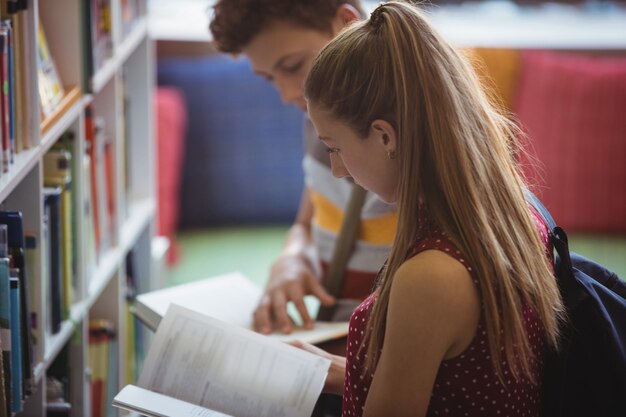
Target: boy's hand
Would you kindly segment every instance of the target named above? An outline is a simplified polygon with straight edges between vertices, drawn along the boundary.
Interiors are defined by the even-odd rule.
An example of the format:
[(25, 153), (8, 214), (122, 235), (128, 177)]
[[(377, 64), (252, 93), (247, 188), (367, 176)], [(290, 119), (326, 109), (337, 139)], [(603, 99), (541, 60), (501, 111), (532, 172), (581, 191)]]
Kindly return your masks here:
[(305, 328), (312, 328), (315, 320), (310, 317), (304, 301), (304, 296), (310, 294), (316, 296), (322, 305), (333, 305), (336, 301), (325, 289), (316, 277), (309, 264), (302, 256), (294, 255), (283, 255), (276, 260), (271, 269), (271, 275), (259, 304), (254, 313), (254, 329), (259, 332), (265, 334), (271, 333), (274, 328), (288, 335), (293, 329), (293, 323), (287, 312), (287, 305), (289, 301), (293, 302), (302, 319), (303, 324)]

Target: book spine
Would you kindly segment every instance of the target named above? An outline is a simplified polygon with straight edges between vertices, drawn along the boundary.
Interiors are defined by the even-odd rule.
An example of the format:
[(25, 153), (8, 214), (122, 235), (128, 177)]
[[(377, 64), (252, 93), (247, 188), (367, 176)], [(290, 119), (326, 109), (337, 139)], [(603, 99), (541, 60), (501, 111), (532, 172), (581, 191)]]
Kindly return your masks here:
[(44, 185), (48, 187), (60, 187), (61, 191), (60, 202), (60, 228), (62, 245), (59, 249), (61, 260), (61, 265), (62, 287), (64, 296), (63, 317), (65, 318), (69, 317), (71, 306), (74, 300), (74, 296), (77, 284), (74, 279), (73, 242), (73, 218), (72, 195), (71, 154), (65, 150), (51, 149), (44, 157)]
[(106, 348), (108, 351), (108, 362), (107, 371), (105, 403), (104, 404), (106, 409), (104, 415), (107, 416), (116, 415), (112, 405), (114, 397), (117, 393), (118, 373), (117, 366), (118, 362), (117, 351), (117, 342), (115, 332), (111, 330), (107, 330), (107, 337)]
[(8, 87), (9, 103), (10, 125), (10, 163), (14, 163), (14, 158), (17, 138), (16, 137), (16, 122), (17, 118), (16, 114), (15, 83), (15, 42), (13, 29), (11, 20), (7, 20), (9, 36), (9, 48), (8, 52), (9, 58), (9, 71), (8, 76), (9, 80)]
[(85, 135), (87, 143), (87, 154), (90, 160), (89, 184), (91, 193), (91, 210), (93, 217), (95, 246), (97, 256), (100, 252), (101, 244), (101, 236), (102, 232), (100, 226), (100, 217), (104, 214), (100, 212), (98, 201), (97, 175), (96, 128), (92, 107), (87, 107), (85, 111)]
[(21, 340), (19, 341), (21, 348), (21, 371), (22, 391), (24, 396), (29, 395), (32, 390), (31, 384), (33, 377), (33, 348), (32, 329), (30, 319), (29, 282), (26, 270), (25, 259), (25, 244), (23, 226), (22, 213), (18, 211), (2, 211), (0, 214), (0, 224), (7, 225), (7, 241), (11, 270), (15, 272), (16, 276), (19, 280), (20, 292), (20, 315), (19, 322), (21, 326)]
[(20, 292), (19, 279), (16, 277), (10, 277), (11, 319), (11, 358), (12, 378), (11, 401), (11, 406), (12, 412), (17, 413), (22, 412), (22, 400), (24, 394), (22, 388), (22, 359), (21, 338), (20, 311)]
[(71, 193), (71, 237), (70, 242), (71, 246), (72, 274), (72, 284), (75, 291), (78, 291), (78, 249), (75, 242), (78, 242), (78, 216), (81, 211), (80, 203), (78, 200), (77, 180), (79, 177), (79, 171), (81, 168), (81, 160), (75, 158), (76, 153), (75, 148), (75, 134), (71, 131), (67, 131), (52, 149), (60, 149), (69, 153), (69, 158), (66, 163), (70, 166), (69, 176), (70, 180), (69, 190)]
[(6, 93), (8, 97), (9, 133), (9, 163), (12, 164), (14, 159), (16, 136), (15, 137), (16, 132), (15, 81), (15, 62), (14, 33), (12, 25), (12, 20), (7, 19), (2, 21), (2, 26), (7, 30), (7, 57), (8, 67)]
[(29, 71), (37, 63), (33, 58), (33, 48), (31, 44), (28, 40), (32, 38), (30, 31), (30, 26), (28, 23), (27, 14), (32, 12), (27, 10), (26, 2), (17, 14), (16, 20), (19, 24), (20, 33), (17, 34), (21, 37), (20, 48), (19, 48), (21, 71), (18, 71), (21, 80), (20, 84), (22, 101), (21, 102), (20, 110), (22, 117), (22, 130), (21, 135), (23, 149), (29, 149), (38, 143), (32, 142), (36, 113), (30, 110), (32, 106), (32, 96), (38, 94), (33, 91), (34, 87), (28, 78)]
[[(12, 379), (11, 372), (11, 347), (12, 343), (11, 336), (11, 300), (10, 289), (9, 260), (7, 256), (0, 258), (0, 340), (2, 347), (2, 357), (4, 380), (4, 394), (8, 408), (4, 411), (10, 414), (11, 410), (11, 383)], [(0, 227), (4, 226), (6, 234), (6, 225), (1, 225)]]
[(92, 320), (89, 325), (89, 362), (91, 370), (92, 417), (102, 417), (107, 415), (107, 392), (109, 373), (108, 375), (109, 366), (108, 362), (110, 358), (109, 354), (111, 334), (114, 334), (112, 330), (113, 326), (108, 320)]
[(85, 220), (85, 227), (86, 231), (85, 236), (85, 280), (84, 284), (87, 288), (97, 261), (96, 225), (94, 219), (94, 206), (91, 175), (91, 160), (88, 154), (84, 154), (82, 160), (84, 196), (83, 204), (81, 208), (81, 212)]
[(101, 117), (95, 117), (95, 153), (94, 151), (95, 160), (92, 161), (95, 165), (96, 200), (98, 215), (100, 235), (100, 253), (102, 253), (110, 247), (111, 243), (111, 221), (108, 211), (106, 160), (105, 151), (107, 139), (105, 129), (105, 120)]
[[(42, 342), (43, 338), (40, 320), (41, 317), (39, 313), (34, 307), (37, 306), (41, 296), (41, 289), (39, 285), (35, 285), (30, 288), (28, 295), (31, 308), (30, 318), (31, 332), (33, 343), (33, 361), (38, 362), (43, 361)], [(32, 235), (25, 235), (25, 261), (26, 265), (25, 269), (26, 275), (33, 282), (38, 282), (39, 277), (36, 272), (37, 268), (37, 258), (38, 240), (36, 236)]]
[(1, 110), (0, 115), (0, 127), (2, 131), (2, 172), (5, 173), (9, 171), (10, 149), (10, 119), (9, 106), (8, 83), (8, 30), (4, 27), (0, 27), (0, 106)]
[(60, 329), (62, 318), (63, 295), (61, 282), (62, 282), (61, 244), (60, 207), (60, 197), (61, 191), (59, 187), (52, 189), (48, 189), (49, 193), (47, 196), (47, 210), (49, 211), (48, 224), (48, 230), (50, 243), (49, 248), (49, 287), (50, 293), (49, 302), (51, 306), (51, 319), (52, 333), (56, 334)]
[(72, 235), (72, 206), (71, 202), (72, 198), (71, 183), (69, 179), (64, 186), (61, 198), (61, 226), (62, 230), (61, 237), (62, 241), (63, 285), (65, 317), (69, 319), (71, 306), (74, 300), (75, 288), (74, 279), (72, 254), (73, 250)]
[(23, 136), (25, 119), (23, 113), (23, 105), (24, 101), (23, 92), (24, 88), (23, 85), (24, 73), (22, 64), (24, 51), (22, 46), (24, 42), (21, 32), (21, 17), (22, 13), (18, 14), (14, 11), (10, 16), (12, 27), (12, 52), (12, 92), (14, 115), (13, 121), (14, 131), (13, 137), (15, 138), (14, 151), (16, 153), (23, 151), (25, 138)]

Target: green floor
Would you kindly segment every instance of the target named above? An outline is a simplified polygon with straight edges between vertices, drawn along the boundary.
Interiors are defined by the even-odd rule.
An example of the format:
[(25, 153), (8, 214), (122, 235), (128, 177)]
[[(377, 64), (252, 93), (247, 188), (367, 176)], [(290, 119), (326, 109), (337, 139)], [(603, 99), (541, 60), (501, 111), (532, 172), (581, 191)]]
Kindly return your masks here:
[[(288, 226), (271, 226), (273, 227), (241, 228), (228, 228), (201, 230), (179, 233), (178, 240), (181, 256), (179, 261), (168, 273), (167, 285), (175, 285), (237, 270), (262, 286), (266, 281), (271, 262), (280, 252)], [(622, 278), (626, 278), (626, 237), (602, 237), (587, 235), (570, 236), (570, 245), (571, 249), (602, 263), (614, 271)]]
[(180, 250), (180, 260), (168, 272), (167, 285), (175, 285), (203, 278), (235, 271), (239, 271), (261, 286), (265, 284), (272, 260), (278, 255), (282, 247), (288, 226), (261, 227), (221, 228), (181, 232), (178, 236), (178, 242)]

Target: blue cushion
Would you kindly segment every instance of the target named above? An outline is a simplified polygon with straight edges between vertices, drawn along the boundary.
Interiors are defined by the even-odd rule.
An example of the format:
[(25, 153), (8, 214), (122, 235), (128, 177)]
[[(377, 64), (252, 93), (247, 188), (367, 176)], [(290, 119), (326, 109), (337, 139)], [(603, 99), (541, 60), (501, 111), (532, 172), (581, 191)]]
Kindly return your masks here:
[(189, 111), (181, 189), (180, 228), (191, 228), (227, 224), (256, 224), (287, 223), (293, 221), (300, 199), (303, 183), (301, 162), (303, 153), (302, 134), (302, 112), (295, 107), (283, 105), (273, 85), (252, 73), (249, 61), (222, 55), (208, 57), (159, 60), (158, 65), (158, 84), (175, 86), (183, 91)]

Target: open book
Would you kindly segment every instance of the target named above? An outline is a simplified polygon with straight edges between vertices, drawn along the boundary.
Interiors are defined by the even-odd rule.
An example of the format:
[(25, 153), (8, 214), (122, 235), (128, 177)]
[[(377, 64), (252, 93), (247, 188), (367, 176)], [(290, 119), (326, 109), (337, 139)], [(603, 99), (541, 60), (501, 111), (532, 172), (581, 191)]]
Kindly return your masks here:
[[(134, 306), (134, 313), (151, 329), (155, 330), (171, 304), (178, 304), (189, 309), (240, 327), (251, 329), (253, 313), (262, 295), (262, 290), (254, 283), (238, 272), (227, 274), (173, 287), (158, 290), (137, 296)], [(269, 336), (282, 340), (299, 340), (313, 344), (335, 339), (346, 336), (348, 332), (348, 322), (316, 322), (315, 326), (311, 331), (298, 326), (291, 334), (287, 335), (276, 333)], [(315, 316), (315, 306), (312, 297), (307, 297), (307, 303), (311, 316)], [(298, 317), (295, 313), (291, 317)]]
[(284, 343), (236, 326), (231, 325), (174, 304), (169, 309), (158, 328), (144, 364), (137, 386), (128, 384), (114, 399), (113, 406), (152, 417), (201, 417), (230, 415), (240, 417), (307, 417), (311, 415), (316, 401), (321, 391), (330, 366), (330, 361)]

